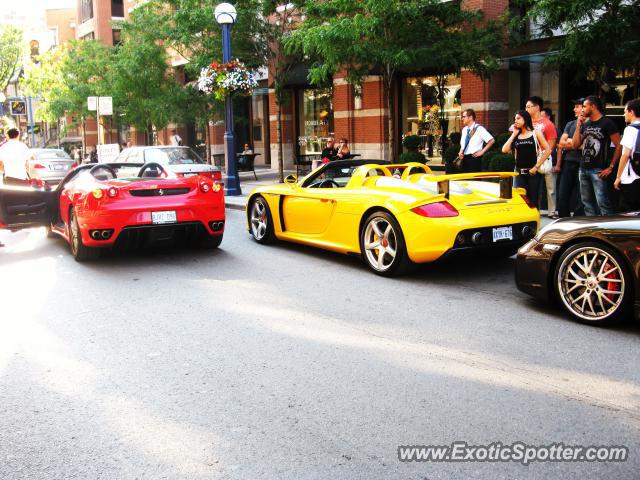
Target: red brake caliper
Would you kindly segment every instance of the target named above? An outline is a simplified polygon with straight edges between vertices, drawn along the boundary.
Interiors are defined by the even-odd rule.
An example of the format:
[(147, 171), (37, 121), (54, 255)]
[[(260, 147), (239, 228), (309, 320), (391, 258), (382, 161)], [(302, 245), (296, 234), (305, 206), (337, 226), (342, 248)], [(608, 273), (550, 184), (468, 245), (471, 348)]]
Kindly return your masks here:
[[(620, 283), (618, 282), (607, 282), (607, 290), (612, 291), (618, 291)], [(612, 279), (619, 279), (616, 269), (605, 276), (605, 278)], [(613, 294), (607, 293), (606, 295), (609, 300), (614, 301)], [(604, 267), (605, 272), (609, 267), (608, 261)]]

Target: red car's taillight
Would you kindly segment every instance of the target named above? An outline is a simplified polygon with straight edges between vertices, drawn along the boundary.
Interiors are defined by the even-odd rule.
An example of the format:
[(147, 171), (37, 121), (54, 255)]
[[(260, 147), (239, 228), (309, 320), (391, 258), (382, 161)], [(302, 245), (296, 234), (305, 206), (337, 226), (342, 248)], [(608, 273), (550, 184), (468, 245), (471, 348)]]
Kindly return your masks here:
[(210, 191), (211, 190), (211, 186), (207, 183), (203, 182), (201, 183), (200, 184), (200, 191), (204, 193), (206, 193)]
[(222, 180), (222, 175), (220, 171), (216, 171), (212, 172), (212, 177), (214, 181), (218, 181)]
[(522, 194), (521, 195), (521, 196), (525, 202), (530, 208), (535, 209), (537, 208), (526, 195)]
[(442, 202), (437, 202), (423, 205), (412, 209), (412, 212), (425, 217), (435, 218), (450, 217), (454, 217), (459, 215), (459, 212), (449, 203), (445, 201), (440, 201)]
[(107, 193), (108, 197), (113, 198), (117, 197), (118, 193), (118, 189), (115, 187), (110, 187), (107, 191)]

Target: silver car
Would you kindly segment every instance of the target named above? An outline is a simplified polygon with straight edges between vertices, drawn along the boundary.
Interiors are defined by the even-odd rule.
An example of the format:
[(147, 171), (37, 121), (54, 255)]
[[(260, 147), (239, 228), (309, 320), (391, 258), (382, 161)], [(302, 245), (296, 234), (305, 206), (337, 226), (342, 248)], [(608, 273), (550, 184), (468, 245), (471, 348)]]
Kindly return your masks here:
[(157, 163), (177, 174), (179, 176), (185, 176), (199, 174), (216, 178), (220, 178), (220, 172), (218, 168), (212, 165), (207, 164), (201, 157), (190, 148), (185, 146), (135, 146), (123, 150), (115, 160), (114, 163), (132, 163), (141, 165), (149, 163)]
[(65, 177), (69, 170), (76, 166), (76, 162), (62, 149), (47, 148), (41, 149), (30, 149), (36, 158), (29, 161), (28, 168), (30, 177), (40, 180), (48, 184), (56, 184)]

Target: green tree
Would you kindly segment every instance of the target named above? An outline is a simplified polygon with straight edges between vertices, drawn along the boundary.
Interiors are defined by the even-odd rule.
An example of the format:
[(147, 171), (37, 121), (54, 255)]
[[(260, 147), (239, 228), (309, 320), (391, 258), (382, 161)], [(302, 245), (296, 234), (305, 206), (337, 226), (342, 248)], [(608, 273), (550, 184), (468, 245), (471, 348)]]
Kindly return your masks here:
[[(186, 60), (184, 69), (188, 83), (182, 87), (172, 86), (172, 102), (173, 120), (196, 123), (204, 127), (212, 116), (221, 116), (222, 106), (212, 98), (199, 93), (193, 85), (202, 68), (210, 64), (213, 60), (222, 61), (222, 38), (220, 26), (216, 23), (213, 14), (216, 3), (209, 0), (149, 0), (136, 8), (124, 26), (124, 30), (129, 37), (142, 44), (155, 43), (167, 49), (170, 55), (179, 55)], [(233, 29), (233, 56), (238, 58), (250, 68), (257, 68), (265, 64), (267, 45), (262, 39), (264, 19), (261, 13), (262, 2), (258, 0), (240, 0), (234, 3), (238, 16)], [(207, 151), (211, 141), (207, 138)], [(209, 129), (205, 129), (208, 138)], [(210, 158), (209, 150), (206, 158)]]
[(87, 97), (109, 95), (114, 63), (114, 50), (95, 40), (69, 42), (69, 44), (47, 52), (42, 55), (38, 64), (29, 65), (21, 82), (21, 86), (27, 94), (41, 98), (37, 114), (40, 119), (55, 123), (59, 118), (68, 114), (75, 118), (75, 123), (80, 123), (84, 131), (86, 118), (95, 118), (95, 112), (88, 111)]
[(11, 25), (10, 24), (0, 25), (0, 92), (4, 92), (20, 61), (22, 53), (22, 32)]
[(638, 96), (638, 78), (640, 71), (640, 5), (637, 1), (617, 0), (519, 0), (518, 5), (525, 14), (517, 16), (512, 20), (513, 29), (523, 31), (524, 26), (533, 22), (535, 26), (531, 33), (539, 37), (553, 37), (558, 30), (564, 33), (554, 40), (551, 52), (545, 59), (546, 67), (572, 66), (581, 74), (594, 80), (600, 96), (604, 96), (604, 90), (610, 70), (629, 70), (635, 80), (635, 96)]
[(494, 22), (484, 22), (481, 11), (462, 10), (457, 2), (443, 2), (439, 0), (308, 0), (300, 5), (305, 16), (304, 23), (292, 33), (288, 45), (291, 51), (298, 51), (316, 62), (310, 73), (311, 83), (320, 83), (337, 71), (346, 70), (348, 81), (359, 84), (364, 76), (374, 72), (380, 74), (385, 88), (388, 117), (389, 157), (393, 159), (394, 145), (394, 80), (399, 72), (428, 71), (442, 79), (465, 68), (485, 77), (497, 68), (502, 41), (501, 24)]

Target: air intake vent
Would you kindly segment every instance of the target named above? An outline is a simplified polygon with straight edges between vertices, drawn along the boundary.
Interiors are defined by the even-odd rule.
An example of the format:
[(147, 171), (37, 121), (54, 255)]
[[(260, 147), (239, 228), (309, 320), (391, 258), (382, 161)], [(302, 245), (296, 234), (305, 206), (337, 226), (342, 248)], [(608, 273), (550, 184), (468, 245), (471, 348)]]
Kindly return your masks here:
[(156, 189), (134, 190), (130, 191), (131, 195), (141, 197), (161, 196), (180, 195), (186, 194), (189, 192), (189, 188), (167, 188), (165, 189)]

